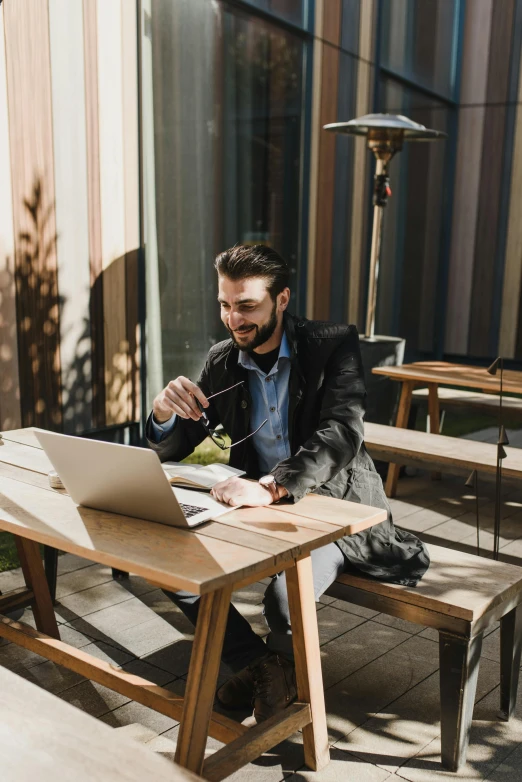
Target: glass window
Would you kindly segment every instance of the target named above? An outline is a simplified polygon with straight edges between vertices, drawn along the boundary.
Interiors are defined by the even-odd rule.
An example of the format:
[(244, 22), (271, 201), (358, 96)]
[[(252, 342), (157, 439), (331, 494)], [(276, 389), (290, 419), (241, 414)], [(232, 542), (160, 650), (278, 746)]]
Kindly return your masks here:
[(457, 49), (457, 30), (460, 12), (460, 0), (383, 0), (381, 23), (381, 64), (389, 69), (449, 98), (454, 98)]
[(255, 16), (233, 10), (225, 3), (210, 3), (206, 0), (143, 0), (150, 5), (150, 19), (145, 18), (143, 50), (143, 139), (147, 282), (147, 317), (149, 396), (154, 396), (167, 381), (181, 374), (196, 378), (210, 346), (228, 335), (219, 319), (214, 256), (235, 243), (269, 243), (290, 262), (296, 280), (299, 252), (302, 133), (302, 88), (305, 45), (300, 38)]
[[(429, 142), (407, 142), (391, 161), (389, 167), (392, 195), (385, 210), (379, 281), (376, 326), (377, 334), (399, 334), (407, 339), (407, 351), (411, 354), (433, 351), (441, 248), (446, 217), (444, 210), (445, 163), (451, 139)], [(381, 81), (381, 111), (404, 115), (428, 127), (448, 132), (452, 110), (442, 103), (430, 99), (389, 79)]]
[(309, 0), (244, 0), (249, 3), (295, 24), (301, 26), (305, 26), (306, 22)]

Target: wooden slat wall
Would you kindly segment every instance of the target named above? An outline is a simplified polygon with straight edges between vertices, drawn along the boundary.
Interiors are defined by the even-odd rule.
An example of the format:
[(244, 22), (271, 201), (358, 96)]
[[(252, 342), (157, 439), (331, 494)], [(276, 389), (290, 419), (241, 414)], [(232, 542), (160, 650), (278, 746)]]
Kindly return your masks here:
[(91, 351), (92, 361), (92, 427), (97, 428), (105, 425), (105, 365), (103, 291), (101, 228), (100, 171), (98, 87), (97, 14), (97, 5), (95, 0), (83, 0), (84, 34), (84, 55), (86, 126), (87, 184), (89, 241), (90, 277), (91, 292), (90, 300)]
[(520, 105), (512, 106), (513, 101), (522, 101), (522, 74), (520, 58), (520, 1), (513, 0), (497, 3), (492, 0), (477, 0), (466, 5), (466, 12), (459, 128), (447, 307), (445, 353), (487, 358), (500, 354), (508, 358), (521, 358), (522, 346), (518, 341), (522, 268), (522, 239), (520, 214), (522, 146)]
[(0, 430), (8, 430), (21, 426), (21, 416), (19, 396), (18, 348), (16, 321), (14, 264), (14, 237), (10, 161), (10, 150), (8, 116), (6, 65), (4, 37), (4, 7), (0, 5), (0, 185)]
[(499, 240), (498, 233), (500, 198), (502, 182), (502, 167), (506, 127), (506, 104), (508, 96), (510, 55), (514, 9), (514, 0), (493, 4), (487, 89), (480, 177), (480, 194), (478, 204), (469, 340), (468, 351), (472, 356), (489, 357), (491, 353), (489, 342), (492, 317), (496, 247)]
[(489, 43), (491, 32), (493, 0), (478, 0), (473, 4), (468, 4), (464, 32), (464, 45), (461, 84), (461, 100), (462, 106), (459, 110), (456, 171), (455, 175), (449, 281), (447, 293), (446, 339), (445, 347), (446, 353), (467, 354), (471, 303), (472, 275), (480, 186), (480, 165), (484, 127), (488, 67), (489, 63)]
[(60, 339), (60, 319), (58, 294), (53, 139), (48, 6), (39, 0), (12, 0), (4, 4), (13, 211), (16, 266), (17, 312), (20, 363), (19, 372), (21, 391), (21, 417), (24, 426), (34, 425), (58, 429), (62, 426)]
[[(353, 140), (354, 146), (354, 160), (352, 176), (353, 200), (349, 254), (349, 281), (346, 320), (363, 330), (365, 313), (364, 300), (366, 289), (365, 271), (366, 247), (369, 213), (368, 209), (370, 184), (371, 156), (367, 149), (366, 140), (362, 138), (357, 138)], [(373, 65), (375, 40), (376, 4), (375, 0), (366, 0), (360, 6), (359, 31), (359, 59), (357, 65), (357, 87), (355, 116), (361, 116), (368, 113), (372, 110), (375, 69)]]
[(327, 320), (335, 309), (335, 318), (361, 324), (364, 314), (362, 305), (366, 286), (364, 270), (366, 255), (370, 160), (364, 141), (340, 138), (323, 130), (323, 124), (348, 119), (371, 110), (373, 85), (376, 5), (373, 0), (328, 0), (316, 3), (311, 155), (308, 272), (308, 316)]
[[(0, 168), (9, 160), (10, 175), (0, 177), (0, 362), (0, 428), (15, 428), (21, 424), (75, 432), (136, 420), (139, 415), (138, 251), (139, 241), (137, 63), (137, 25), (135, 4), (122, 0), (5, 0), (0, 10), (6, 49), (0, 48)], [(16, 297), (12, 274), (16, 275)]]
[(501, 311), (501, 319), (499, 345), (499, 354), (510, 358), (516, 356), (517, 338), (517, 327), (519, 320), (521, 294), (522, 290), (522, 224), (521, 215), (522, 193), (522, 57), (519, 65), (518, 86), (513, 157), (513, 164), (510, 187), (506, 253)]
[(84, 431), (92, 426), (92, 372), (89, 303), (90, 289), (87, 168), (86, 142), (85, 85), (83, 47), (83, 23), (82, 4), (68, 0), (49, 0), (49, 16), (52, 98), (57, 241), (56, 245), (60, 299), (60, 339), (63, 416), (63, 431), (70, 433)]

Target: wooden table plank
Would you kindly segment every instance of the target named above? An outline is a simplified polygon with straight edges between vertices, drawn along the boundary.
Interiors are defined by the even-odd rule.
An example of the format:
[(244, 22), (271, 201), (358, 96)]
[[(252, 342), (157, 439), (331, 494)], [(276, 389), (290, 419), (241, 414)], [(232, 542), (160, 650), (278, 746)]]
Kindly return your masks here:
[[(201, 535), (195, 531), (187, 531), (147, 521), (76, 506), (69, 496), (36, 488), (8, 478), (0, 478), (0, 529), (95, 561), (163, 583), (166, 588), (190, 590), (198, 594), (212, 591), (273, 565), (277, 570), (278, 556)], [(252, 509), (243, 509), (246, 515)]]
[(0, 461), (9, 464), (46, 475), (54, 469), (50, 461), (44, 451), (27, 445), (3, 439), (3, 445), (0, 445)]
[(2, 439), (11, 442), (27, 445), (42, 450), (42, 448), (35, 434), (37, 427), (26, 427), (28, 428), (0, 432)]
[[(280, 555), (285, 559), (299, 557), (316, 547), (316, 540), (321, 539), (325, 545), (346, 534), (353, 534), (386, 519), (385, 511), (358, 504), (315, 495), (308, 495), (298, 503), (266, 508), (243, 508), (230, 512), (216, 521), (198, 528), (198, 535), (219, 539), (269, 554)], [(30, 447), (9, 443), (0, 452), (0, 474), (2, 474), (4, 455), (8, 456), (10, 466), (16, 461), (27, 473), (21, 479), (30, 483), (32, 474), (36, 476), (41, 472), (41, 466), (34, 458)], [(15, 457), (9, 455), (14, 451)]]
[[(432, 362), (418, 362), (396, 366), (374, 367), (372, 373), (385, 376), (398, 381), (415, 381), (422, 384), (434, 383), (444, 385), (478, 388), (487, 391), (498, 393), (500, 389), (500, 371), (494, 376), (488, 374), (486, 368), (434, 361)], [(522, 371), (504, 370), (503, 375), (503, 392), (522, 394)]]
[(55, 782), (57, 778), (79, 782), (142, 782), (151, 778), (158, 782), (194, 782), (201, 778), (174, 764), (135, 741), (115, 731), (105, 724), (12, 672), (0, 666), (0, 690), (2, 694), (2, 729), (0, 733), (0, 750), (2, 778), (11, 782), (25, 782), (31, 778), (40, 782)]
[[(459, 471), (469, 471), (476, 468), (488, 473), (496, 473), (496, 445), (467, 439), (434, 434), (411, 430), (401, 429), (399, 444), (396, 428), (380, 424), (365, 422), (365, 443), (370, 453), (376, 458), (387, 461), (421, 465), (432, 464), (446, 465)], [(503, 461), (503, 476), (520, 479), (522, 468), (522, 449), (506, 446), (506, 457)], [(430, 464), (428, 454), (434, 456), (434, 461)]]

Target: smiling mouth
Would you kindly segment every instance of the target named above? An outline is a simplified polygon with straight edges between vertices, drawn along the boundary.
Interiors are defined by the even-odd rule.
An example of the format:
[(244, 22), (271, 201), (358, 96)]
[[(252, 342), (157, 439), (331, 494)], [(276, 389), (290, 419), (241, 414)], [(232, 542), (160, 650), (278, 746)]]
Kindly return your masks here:
[(254, 326), (251, 327), (245, 330), (237, 330), (233, 333), (240, 335), (239, 336), (248, 334), (249, 333), (256, 327)]

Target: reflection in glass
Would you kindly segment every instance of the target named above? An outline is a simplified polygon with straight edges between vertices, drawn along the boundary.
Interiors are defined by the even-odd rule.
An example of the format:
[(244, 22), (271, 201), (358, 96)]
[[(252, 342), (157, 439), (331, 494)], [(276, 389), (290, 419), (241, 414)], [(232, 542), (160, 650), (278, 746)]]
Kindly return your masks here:
[[(210, 345), (228, 336), (220, 321), (213, 259), (218, 252), (236, 243), (268, 243), (286, 257), (297, 274), (302, 136), (302, 80), (304, 45), (300, 37), (261, 19), (208, 0), (148, 0), (151, 15), (144, 22), (144, 49), (150, 52), (149, 71), (143, 78), (143, 107), (149, 106), (152, 115), (143, 125), (150, 128), (144, 136), (144, 181), (153, 184), (145, 190), (146, 201), (154, 198), (154, 208), (145, 206), (148, 280), (157, 279), (155, 300), (147, 299), (148, 353), (161, 341), (161, 371), (149, 385), (149, 397), (153, 397), (167, 381), (181, 374), (196, 379)], [(279, 2), (280, 9), (290, 10), (301, 3)]]
[(300, 26), (304, 25), (305, 19), (305, 15), (307, 8), (307, 0), (247, 0), (245, 1), (263, 10), (268, 11), (275, 15)]
[[(386, 208), (381, 255), (379, 297), (377, 308), (377, 333), (398, 334), (406, 338), (409, 352), (413, 353), (432, 350), (435, 334), (437, 291), (443, 222), (445, 160), (448, 153), (448, 140), (435, 143), (405, 143), (402, 151), (391, 161), (390, 168), (392, 196)], [(448, 132), (452, 110), (442, 103), (429, 98), (386, 78), (381, 84), (381, 104), (378, 110), (403, 115), (428, 127)]]
[(460, 13), (460, 0), (382, 0), (382, 28), (381, 61), (382, 65), (449, 98), (454, 97), (457, 54), (457, 29)]

